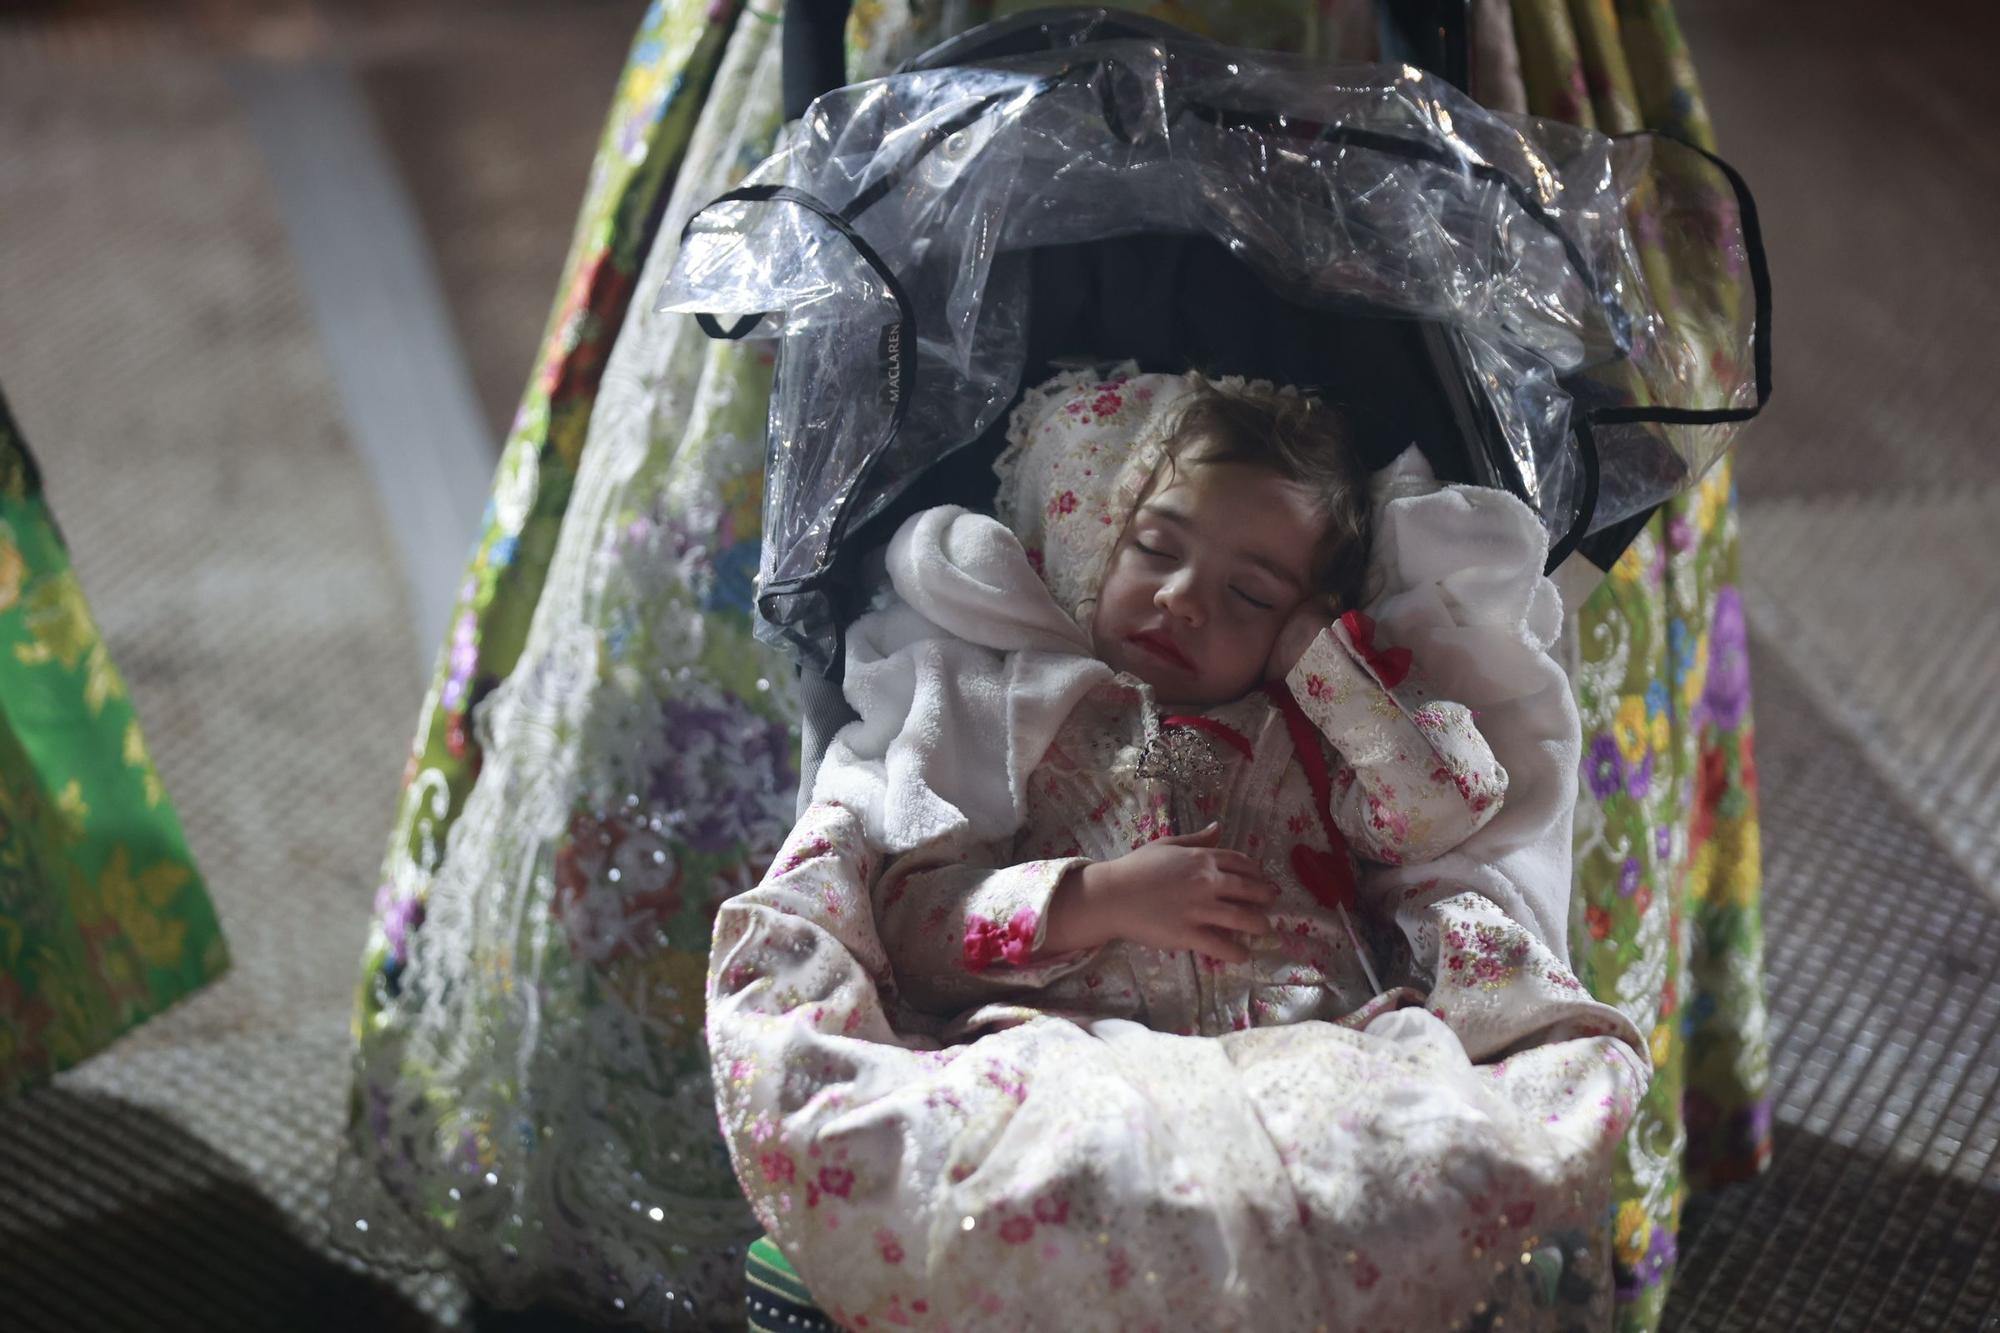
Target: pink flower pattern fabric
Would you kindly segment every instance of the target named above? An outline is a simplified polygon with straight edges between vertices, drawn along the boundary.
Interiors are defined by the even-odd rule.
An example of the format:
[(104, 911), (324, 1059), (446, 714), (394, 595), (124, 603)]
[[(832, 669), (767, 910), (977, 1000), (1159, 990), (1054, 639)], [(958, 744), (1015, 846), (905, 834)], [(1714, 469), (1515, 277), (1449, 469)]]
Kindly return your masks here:
[[(1029, 1011), (1130, 1019), (1160, 1030), (1199, 1035), (1354, 1014), (1375, 995), (1346, 923), (1313, 892), (1304, 870), (1320, 860), (1352, 854), (1388, 864), (1424, 860), (1460, 842), (1485, 822), (1505, 794), (1506, 776), (1462, 705), (1427, 698), (1420, 676), (1403, 666), (1401, 697), (1386, 691), (1352, 644), (1347, 626), (1336, 623), (1311, 646), (1287, 684), (1321, 734), (1333, 775), (1331, 816), (1348, 847), (1330, 847), (1308, 778), (1279, 708), (1260, 694), (1208, 711), (1211, 728), (1186, 726), (1176, 743), (1202, 747), (1203, 783), (1185, 790), (1149, 771), (1145, 753), (1162, 726), (1147, 687), (1123, 675), (1098, 688), (1073, 712), (1028, 783), (1027, 820), (1011, 843), (981, 845), (962, 835), (939, 839), (891, 860), (875, 887), (874, 910), (904, 998), (953, 1022), (954, 1036), (1009, 1022)], [(1280, 891), (1271, 938), (1249, 940), (1251, 962), (1230, 967), (1188, 952), (1169, 952), (1121, 941), (1078, 955), (1038, 957), (1040, 926), (1063, 875), (1086, 860), (1108, 860), (1168, 834), (1202, 827), (1213, 819), (1223, 827), (1223, 845), (1256, 858)]]
[[(1215, 1027), (1230, 968), (1112, 972), (1107, 961), (1067, 961), (1042, 996), (990, 1002), (954, 1025), (913, 1006), (868, 907), (880, 868), (852, 811), (829, 803), (810, 808), (765, 883), (720, 909), (707, 1000), (718, 1109), (747, 1198), (829, 1316), (849, 1329), (983, 1329), (1217, 1327), (1458, 1327), (1481, 1305), (1508, 1310), (1508, 1327), (1536, 1328), (1531, 1264), (1554, 1249), (1598, 1263), (1607, 1165), (1646, 1078), (1629, 1023), (1588, 997), (1543, 944), (1481, 897), (1440, 887), (1379, 908), (1445, 942), (1438, 974), (1343, 1013), (1329, 983), (1356, 984), (1340, 945), (1300, 910), (1284, 945), (1321, 979), (1289, 996), (1285, 986), (1263, 988), (1263, 1000), (1339, 1021), (1290, 1021), (1191, 1038), (1120, 1019), (1055, 1013), (1049, 993), (1087, 994), (1096, 1013), (1179, 995), (1190, 1027)], [(967, 986), (1037, 979), (1038, 963), (973, 972), (947, 960)], [(1052, 857), (1004, 880), (1015, 897), (1038, 894), (1065, 860)], [(1463, 1014), (1485, 1049), (1504, 1042), (1505, 1058), (1474, 1065), (1455, 1025)], [(1562, 1320), (1609, 1313), (1563, 1306)]]
[[(1152, 777), (1145, 750), (1160, 726), (1144, 686), (1120, 676), (1086, 697), (1032, 775), (1027, 823), (1005, 846), (943, 839), (883, 864), (853, 811), (829, 802), (810, 807), (761, 885), (720, 909), (707, 996), (718, 1110), (752, 1208), (831, 1317), (848, 1328), (1013, 1329), (1064, 1327), (1449, 1327), (1497, 1300), (1514, 1326), (1534, 1327), (1525, 1256), (1588, 1251), (1599, 1235), (1606, 1166), (1647, 1074), (1629, 1023), (1588, 996), (1550, 948), (1484, 898), (1435, 880), (1361, 900), (1357, 922), (1390, 967), (1388, 992), (1375, 995), (1345, 930), (1297, 878), (1292, 850), (1331, 854), (1286, 722), (1261, 694), (1212, 710), (1181, 734), (1210, 749), (1200, 782)], [(1507, 779), (1463, 706), (1427, 697), (1419, 662), (1389, 691), (1338, 624), (1319, 637), (1286, 683), (1327, 746), (1335, 823), (1357, 856), (1420, 861), (1468, 836), (1503, 800)], [(1213, 818), (1279, 882), (1278, 931), (1241, 966), (1118, 943), (1088, 953), (1046, 958), (1033, 952), (1050, 896), (1067, 869)]]
[(1021, 538), (1031, 564), (1039, 571), (1062, 609), (1084, 624), (1117, 542), (1162, 457), (1179, 409), (1196, 387), (1193, 377), (1140, 373), (1130, 361), (1112, 369), (1067, 372), (1026, 390), (1010, 418), (1007, 447), (993, 465), (1001, 480), (994, 504), (999, 518)]

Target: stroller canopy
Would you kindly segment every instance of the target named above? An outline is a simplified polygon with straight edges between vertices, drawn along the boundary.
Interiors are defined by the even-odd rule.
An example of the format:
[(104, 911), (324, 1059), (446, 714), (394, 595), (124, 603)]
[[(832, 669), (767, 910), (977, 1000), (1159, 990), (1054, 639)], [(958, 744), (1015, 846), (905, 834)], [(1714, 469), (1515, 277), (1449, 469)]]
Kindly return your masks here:
[[(768, 449), (759, 632), (824, 670), (837, 661), (856, 551), (931, 467), (995, 432), (1025, 382), (1060, 354), (1132, 354), (1050, 329), (1084, 283), (1121, 268), (1110, 306), (1172, 309), (1171, 328), (1144, 319), (1165, 363), (1281, 379), (1345, 398), (1368, 392), (1388, 344), (1431, 356), (1451, 429), (1421, 442), (1441, 476), (1503, 487), (1530, 504), (1551, 536), (1552, 564), (1592, 533), (1615, 532), (1698, 478), (1768, 395), (1767, 300), (1753, 210), (1735, 173), (1702, 151), (1656, 135), (1619, 137), (1485, 110), (1440, 80), (1408, 66), (1325, 67), (1216, 45), (1166, 28), (1108, 41), (1086, 20), (1030, 51), (1020, 39), (958, 45), (934, 56), (983, 62), (912, 70), (821, 96), (780, 151), (691, 221), (660, 308), (697, 314), (711, 335), (779, 340)], [(1215, 364), (1240, 332), (1271, 350), (1275, 365)], [(1392, 393), (1423, 396), (1423, 380), (1391, 381)], [(1408, 433), (1376, 450), (1383, 462), (1411, 440)]]

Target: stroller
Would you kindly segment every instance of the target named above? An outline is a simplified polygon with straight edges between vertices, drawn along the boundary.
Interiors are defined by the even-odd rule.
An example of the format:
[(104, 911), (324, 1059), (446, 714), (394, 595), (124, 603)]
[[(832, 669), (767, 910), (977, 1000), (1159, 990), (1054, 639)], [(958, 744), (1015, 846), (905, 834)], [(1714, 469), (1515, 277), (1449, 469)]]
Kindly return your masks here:
[[(479, 578), (511, 578), (505, 559), (555, 547), (547, 595), (530, 623), (517, 596), (507, 626), (491, 627), (500, 644), (529, 635), (517, 667), (501, 646), (499, 680), (452, 670), (441, 682), (436, 753), (413, 765), (362, 992), (350, 1164), (362, 1169), (367, 1246), (382, 1257), (448, 1252), (492, 1300), (553, 1299), (604, 1315), (661, 1324), (730, 1317), (743, 1283), (743, 1242), (756, 1233), (715, 1126), (700, 991), (714, 900), (753, 885), (792, 818), (793, 671), (777, 654), (760, 655), (745, 610), (760, 556), (757, 523), (772, 338), (708, 342), (685, 316), (649, 320), (635, 308), (591, 423), (587, 463), (570, 490), (569, 472), (512, 454), (495, 490), (504, 555), (481, 559)], [(1358, 366), (1415, 378), (1408, 394), (1354, 394), (1391, 422), (1379, 428), (1380, 457), (1414, 437), (1441, 458), (1483, 437), (1484, 389), (1463, 392), (1434, 367), (1464, 365), (1473, 352), (1424, 350), (1451, 322), (1360, 302), (1300, 303), (1324, 319), (1319, 336), (1342, 338), (1331, 311), (1360, 332), (1325, 372), (1272, 358), (1227, 360), (1240, 347), (1284, 351), (1283, 325), (1253, 323), (1238, 339), (1211, 338), (1211, 369), (1231, 367), (1342, 392)], [(1638, 387), (1587, 389), (1612, 405), (1596, 427), (1599, 444), (1630, 428), (1660, 479), (1693, 472), (1704, 437), (1763, 398), (1761, 276), (1753, 302), (1729, 262), (1748, 263), (1754, 275), (1754, 229), (1720, 176), (1693, 211), (1653, 210), (1718, 256), (1707, 363), (1681, 357), (1701, 392), (1657, 401), (1733, 405), (1655, 427), (1612, 419)], [(735, 161), (757, 161), (779, 119), (776, 28), (745, 17), (667, 205), (666, 235), (677, 236), (688, 211), (729, 187)], [(918, 481), (888, 503), (976, 497), (1004, 400), (977, 410), (988, 425), (943, 467), (915, 469)], [(850, 509), (834, 562), (856, 562), (894, 519)], [(1541, 454), (1465, 450), (1464, 467), (1541, 480)], [(794, 60), (799, 4), (783, 29), (787, 82), (798, 68), (808, 81), (782, 119), (840, 80)], [(1131, 319), (1126, 342), (1078, 336), (1073, 350), (1096, 361), (1169, 326), (1158, 319)], [(1171, 238), (1119, 222), (1119, 237), (1137, 246), (1202, 247), (1201, 232)], [(1618, 523), (1595, 523), (1577, 545), (1607, 561), (1621, 537)], [(1585, 453), (1569, 444), (1547, 455), (1551, 477), (1582, 475)], [(1097, 273), (1081, 249), (1058, 268), (1057, 296), (1083, 296), (1061, 273)], [(1424, 86), (1456, 120), (1488, 119), (1432, 82)], [(826, 603), (859, 600), (858, 585), (823, 579)], [(1117, 298), (1084, 302), (1096, 319), (1137, 308)], [(476, 786), (438, 756), (484, 761)], [(1692, 437), (1692, 455), (1661, 452), (1664, 435)], [(826, 700), (838, 696), (811, 670), (800, 683)], [(839, 653), (837, 633), (818, 637), (817, 662)], [(1704, 296), (1676, 272), (1675, 300)], [(1207, 322), (1184, 320), (1176, 337), (1202, 336)], [(659, 414), (667, 424), (650, 431), (632, 407)], [(731, 324), (763, 310), (719, 307)], [(1119, 258), (1100, 246), (1109, 289)], [(1551, 1272), (1539, 1247), (1530, 1274)]]
[[(1660, 502), (1692, 485), (1769, 397), (1768, 282), (1750, 196), (1740, 176), (1714, 156), (1658, 134), (1605, 137), (1544, 121), (1530, 138), (1408, 66), (1409, 84), (1330, 87), (1272, 56), (1207, 48), (1159, 22), (1100, 11), (1041, 11), (976, 29), (911, 62), (894, 108), (836, 91), (785, 151), (689, 222), (664, 310), (691, 313), (714, 338), (815, 336), (813, 357), (779, 361), (758, 634), (833, 675), (840, 626), (853, 617), (856, 557), (923, 504), (990, 500), (990, 465), (1020, 386), (1077, 359), (1274, 378), (1360, 409), (1371, 467), (1416, 443), (1441, 477), (1505, 489), (1533, 506), (1549, 531), (1551, 571), (1578, 549), (1601, 571)], [(1716, 260), (1706, 282), (1656, 291), (1624, 222), (1630, 206), (1640, 227), (1703, 230)], [(1133, 63), (1075, 49), (1120, 41), (1173, 42), (1176, 57)], [(1053, 49), (1029, 83), (992, 65)]]
[[(1768, 295), (1750, 199), (1739, 178), (1713, 157), (1672, 141), (1501, 120), (1411, 67), (1316, 72), (1103, 11), (1050, 11), (988, 26), (922, 56), (894, 78), (822, 96), (782, 152), (689, 222), (663, 309), (695, 314), (711, 337), (777, 339), (758, 632), (802, 663), (806, 709), (805, 802), (816, 752), (844, 717), (837, 692), (843, 629), (868, 600), (867, 558), (909, 514), (938, 503), (989, 504), (992, 465), (1022, 390), (1077, 362), (1272, 379), (1341, 401), (1358, 416), (1368, 463), (1386, 470), (1413, 444), (1436, 479), (1505, 491), (1532, 510), (1546, 537), (1546, 569), (1575, 586), (1609, 563), (1653, 507), (1695, 481), (1768, 397)], [(1325, 1315), (1387, 1326), (1440, 1325), (1506, 1313), (1512, 1325), (1560, 1322), (1593, 1303), (1591, 1228), (1608, 1142), (1558, 1107), (1544, 1142), (1484, 1101), (1459, 1133), (1428, 1144), (1426, 1186), (1354, 1203), (1358, 1180), (1298, 1136), (1272, 1145), (1286, 1168), (1262, 1175), (1225, 1155), (1155, 1154), (1136, 1174), (1048, 1163), (997, 1144), (1065, 1133), (1061, 1113), (1027, 1098), (1029, 1070), (1060, 1098), (1108, 1077), (1101, 1054), (999, 1033), (952, 1053), (924, 1047), (869, 990), (880, 969), (850, 912), (760, 890), (723, 908), (709, 1022), (722, 1115), (739, 1176), (811, 1288), (841, 1323), (1137, 1325), (1169, 1318), (1220, 1326)], [(1605, 1032), (1505, 1042), (1491, 1073), (1567, 1080), (1566, 1095), (1612, 1103), (1632, 1092)], [(1157, 1105), (1208, 1096), (1208, 1084), (1302, 1081), (1335, 1047), (1182, 1063), (1146, 1086)], [(1638, 226), (1697, 230), (1716, 256), (1708, 282), (1657, 288), (1630, 233)], [(1125, 1190), (1154, 1210), (1140, 1234), (1074, 1236), (1070, 1215), (1121, 1216), (1078, 1201)], [(1363, 1222), (1430, 1266), (1427, 1290), (1385, 1282), (1360, 1244)], [(1560, 959), (1564, 913), (1493, 895)], [(1382, 1081), (1381, 1098), (1418, 1095), (1365, 1056), (1347, 1074)], [(1299, 1213), (1254, 1199), (1245, 1181), (1289, 1185)]]

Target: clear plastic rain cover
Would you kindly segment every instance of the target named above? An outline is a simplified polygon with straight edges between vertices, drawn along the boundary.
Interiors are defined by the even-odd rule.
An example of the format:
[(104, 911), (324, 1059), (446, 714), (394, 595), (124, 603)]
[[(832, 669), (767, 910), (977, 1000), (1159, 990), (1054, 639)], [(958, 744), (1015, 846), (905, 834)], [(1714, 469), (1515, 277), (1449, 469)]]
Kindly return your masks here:
[(1263, 279), (1275, 302), (1428, 320), (1448, 331), (1455, 372), (1483, 405), (1482, 472), (1535, 507), (1558, 549), (1642, 513), (1697, 480), (1768, 393), (1763, 267), (1752, 210), (1733, 172), (1703, 152), (1661, 136), (1610, 137), (1561, 123), (1496, 114), (1416, 68), (1319, 66), (1189, 39), (1089, 42), (979, 65), (908, 72), (830, 92), (814, 104), (780, 152), (692, 220), (659, 308), (702, 315), (711, 334), (779, 339), (769, 430), (759, 632), (823, 670), (837, 660), (845, 543), (934, 463), (981, 436), (1017, 399), (1026, 365), (1033, 250), (1112, 237), (1162, 233), (1211, 237)]

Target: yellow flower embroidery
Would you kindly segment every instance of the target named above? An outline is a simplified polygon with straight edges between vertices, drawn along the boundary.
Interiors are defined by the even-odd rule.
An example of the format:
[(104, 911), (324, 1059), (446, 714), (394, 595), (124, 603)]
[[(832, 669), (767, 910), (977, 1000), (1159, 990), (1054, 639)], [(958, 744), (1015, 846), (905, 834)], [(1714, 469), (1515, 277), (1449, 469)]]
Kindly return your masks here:
[(682, 950), (668, 950), (659, 971), (664, 984), (661, 992), (662, 1008), (667, 1021), (695, 1040), (702, 1040), (704, 1002), (707, 972), (707, 958), (701, 953)]
[(1645, 1255), (1649, 1239), (1650, 1227), (1643, 1205), (1639, 1200), (1628, 1199), (1619, 1205), (1616, 1219), (1615, 1246), (1618, 1259), (1629, 1267), (1637, 1264)]
[(164, 795), (163, 788), (151, 761), (136, 718), (129, 721), (123, 738), (122, 757), (127, 767), (140, 771), (146, 803), (149, 808), (157, 806)]
[(1714, 531), (1720, 515), (1726, 503), (1729, 491), (1729, 470), (1724, 466), (1718, 466), (1700, 484), (1695, 518), (1697, 531), (1704, 534)]
[(1644, 699), (1637, 696), (1625, 696), (1613, 724), (1614, 737), (1620, 751), (1627, 765), (1638, 765), (1647, 751), (1650, 731)]
[(81, 833), (90, 813), (90, 808), (84, 797), (80, 781), (73, 779), (58, 793), (55, 803), (58, 812), (74, 831)]
[(13, 539), (12, 531), (6, 523), (0, 521), (0, 612), (11, 609), (18, 599), (26, 569), (26, 563)]
[(1683, 683), (1683, 706), (1687, 716), (1692, 716), (1705, 690), (1710, 648), (1709, 635), (1705, 632), (1696, 639), (1690, 667)]
[(36, 642), (16, 649), (23, 663), (59, 662), (63, 667), (73, 669), (97, 640), (78, 584), (72, 571), (65, 570), (42, 580), (31, 589), (27, 601), (26, 618)]
[(1671, 1022), (1663, 1022), (1655, 1026), (1650, 1041), (1650, 1049), (1653, 1062), (1656, 1070), (1664, 1068), (1672, 1051), (1673, 1026)]
[(699, 953), (668, 948), (613, 963), (608, 979), (611, 988), (631, 1011), (666, 1026), (668, 1040), (678, 1037), (684, 1043), (702, 1041), (704, 1000), (708, 960)]
[(117, 848), (99, 878), (99, 889), (106, 911), (114, 918), (146, 962), (155, 967), (173, 967), (180, 963), (187, 929), (187, 922), (170, 919), (164, 914), (191, 877), (188, 867), (168, 862), (151, 865), (134, 877), (127, 847)]
[(1757, 821), (1717, 817), (1714, 829), (1689, 871), (1697, 895), (1702, 901), (1742, 909), (1750, 908), (1756, 902), (1761, 882), (1761, 835)]
[(1712, 835), (1694, 850), (1690, 858), (1686, 873), (1688, 885), (1695, 899), (1704, 903), (1712, 901), (1712, 896), (1718, 886), (1715, 874), (1716, 858), (1716, 844)]
[(94, 716), (109, 699), (123, 697), (124, 687), (89, 615), (82, 591), (72, 571), (66, 569), (35, 584), (26, 599), (25, 623), (35, 642), (17, 645), (16, 656), (25, 665), (59, 664), (70, 671), (82, 663), (86, 672), (84, 700)]

